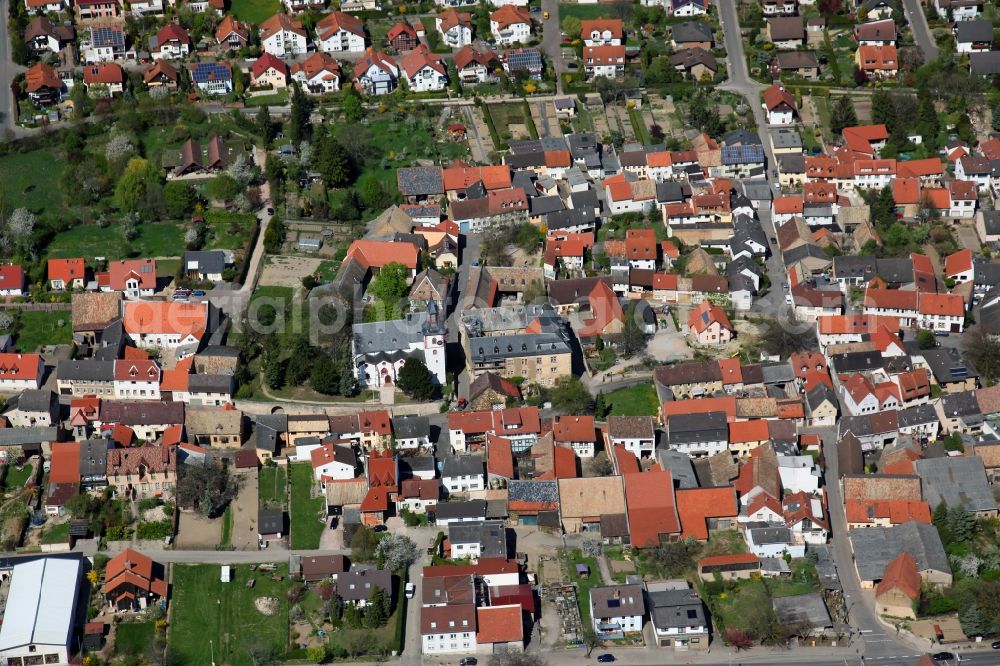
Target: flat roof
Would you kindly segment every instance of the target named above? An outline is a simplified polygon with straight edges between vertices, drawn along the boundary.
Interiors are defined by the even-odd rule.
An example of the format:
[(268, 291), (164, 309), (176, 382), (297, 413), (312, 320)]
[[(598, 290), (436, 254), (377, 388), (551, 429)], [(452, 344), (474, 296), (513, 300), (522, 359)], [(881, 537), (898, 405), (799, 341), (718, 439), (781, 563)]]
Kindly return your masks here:
[(0, 625), (0, 652), (31, 644), (68, 646), (73, 625), (81, 565), (80, 561), (62, 558), (43, 558), (14, 566), (2, 625)]

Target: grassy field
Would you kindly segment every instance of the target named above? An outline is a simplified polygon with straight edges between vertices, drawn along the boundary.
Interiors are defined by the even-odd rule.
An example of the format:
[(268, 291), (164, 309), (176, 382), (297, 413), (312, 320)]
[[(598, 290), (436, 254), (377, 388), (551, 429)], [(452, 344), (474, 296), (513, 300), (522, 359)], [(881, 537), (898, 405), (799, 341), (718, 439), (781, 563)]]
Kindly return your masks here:
[(18, 315), (14, 336), (14, 342), (17, 349), (22, 352), (28, 353), (37, 351), (45, 345), (62, 344), (70, 344), (72, 337), (71, 313), (67, 311), (21, 311)]
[(644, 145), (650, 145), (654, 144), (640, 110), (632, 108), (628, 110), (630, 120), (637, 140)]
[(25, 464), (20, 469), (13, 465), (7, 465), (6, 474), (4, 478), (4, 487), (11, 489), (17, 489), (23, 487), (31, 475), (32, 469), (31, 465)]
[(180, 257), (184, 250), (184, 231), (180, 225), (172, 222), (157, 222), (138, 224), (138, 237), (128, 246), (122, 237), (120, 227), (116, 225), (105, 227), (90, 224), (77, 226), (56, 235), (48, 247), (49, 258), (61, 258), (83, 256), (90, 258), (101, 256), (111, 259), (120, 259), (128, 256), (143, 257)]
[(505, 140), (512, 135), (509, 125), (525, 125), (532, 139), (538, 139), (538, 133), (526, 103), (507, 103), (503, 104), (490, 104), (485, 107), (490, 115), (493, 123), (501, 138)]
[(204, 214), (207, 230), (204, 249), (209, 250), (219, 249), (228, 250), (242, 249), (246, 246), (253, 232), (256, 222), (256, 217), (252, 214), (247, 214), (218, 210), (211, 210)]
[(331, 281), (336, 277), (342, 262), (330, 261), (323, 261), (317, 268), (317, 274), (321, 276), (321, 280), (326, 281)]
[(269, 467), (265, 466), (260, 469), (258, 477), (259, 504), (261, 508), (276, 507), (284, 507), (286, 495), (286, 471), (283, 466)]
[(53, 544), (66, 543), (69, 538), (69, 523), (68, 522), (55, 525), (50, 528), (45, 530), (41, 539), (41, 543), (46, 544)]
[[(595, 558), (584, 556), (579, 549), (573, 549), (568, 552), (568, 572), (569, 580), (575, 581), (578, 587), (577, 598), (582, 622), (584, 626), (590, 626), (590, 601), (589, 594), (590, 588), (601, 585), (601, 573), (597, 562)], [(576, 574), (576, 564), (586, 564), (590, 571), (590, 577), (581, 577)]]
[(142, 623), (118, 623), (115, 628), (115, 652), (119, 655), (143, 655), (154, 644), (154, 622), (144, 622)]
[(10, 154), (0, 158), (0, 181), (6, 207), (11, 210), (21, 207), (25, 207), (37, 214), (47, 210), (62, 210), (63, 206), (59, 188), (59, 184), (64, 166), (63, 162), (56, 159), (52, 152), (47, 150), (36, 150), (31, 152)]
[(288, 100), (288, 94), (284, 91), (280, 91), (273, 94), (263, 95), (258, 95), (246, 98), (245, 102), (247, 106), (284, 105)]
[(281, 5), (278, 0), (233, 0), (231, 7), (232, 13), (241, 20), (256, 24), (259, 24), (279, 11)]
[(382, 181), (388, 193), (393, 197), (398, 196), (398, 187), (396, 177), (396, 168), (412, 166), (415, 159), (430, 159), (438, 163), (445, 163), (466, 156), (468, 152), (467, 145), (463, 143), (451, 142), (436, 143), (433, 128), (429, 121), (423, 119), (414, 123), (401, 123), (386, 119), (377, 119), (366, 125), (369, 135), (369, 147), (373, 155), (383, 156), (381, 163), (374, 160), (365, 168), (364, 173), (372, 173)]
[(559, 18), (561, 22), (567, 16), (573, 16), (583, 20), (602, 18), (616, 18), (619, 14), (615, 6), (595, 4), (591, 5), (569, 4), (559, 4)]
[(321, 534), (325, 526), (325, 522), (320, 520), (320, 512), (324, 509), (325, 501), (322, 497), (311, 498), (311, 490), (313, 485), (312, 468), (309, 463), (298, 463), (290, 465), (291, 496), (291, 524), (290, 528), (291, 536), (291, 548), (296, 549), (315, 549), (319, 547)]
[[(258, 661), (254, 654), (268, 650), (284, 656), (288, 640), (287, 564), (279, 564), (273, 573), (251, 572), (248, 566), (235, 566), (231, 583), (220, 583), (220, 565), (175, 565), (173, 572), (171, 615), (168, 644), (174, 663), (207, 664), (214, 663), (236, 666), (251, 666)], [(278, 610), (268, 617), (256, 609), (254, 602), (258, 597), (271, 597), (277, 600)], [(251, 577), (257, 579), (254, 587), (248, 589), (245, 582)], [(281, 576), (281, 581), (272, 581), (272, 575)]]
[(652, 383), (642, 384), (617, 390), (604, 395), (605, 403), (610, 409), (609, 414), (615, 416), (637, 416), (646, 415), (655, 416), (658, 411), (658, 402), (655, 390)]

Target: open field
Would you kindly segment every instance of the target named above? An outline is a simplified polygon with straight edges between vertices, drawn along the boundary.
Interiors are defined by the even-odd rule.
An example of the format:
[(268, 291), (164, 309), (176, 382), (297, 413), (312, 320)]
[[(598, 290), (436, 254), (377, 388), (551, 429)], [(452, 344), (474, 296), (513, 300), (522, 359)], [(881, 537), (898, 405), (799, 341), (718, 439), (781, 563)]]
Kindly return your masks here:
[(315, 272), (322, 262), (320, 259), (316, 258), (287, 255), (268, 256), (259, 281), (260, 286), (270, 286), (293, 289), (302, 288), (302, 278)]
[(233, 0), (231, 7), (232, 13), (241, 20), (256, 24), (259, 24), (279, 11), (281, 4), (276, 0)]
[(221, 249), (226, 250), (242, 250), (247, 245), (256, 225), (256, 217), (252, 214), (248, 214), (218, 210), (210, 210), (203, 213), (207, 228), (204, 249), (209, 250)]
[[(259, 661), (259, 654), (265, 653), (285, 655), (288, 639), (288, 602), (285, 594), (288, 588), (288, 564), (280, 564), (273, 573), (251, 572), (248, 566), (234, 566), (231, 583), (220, 583), (220, 565), (174, 565), (171, 613), (168, 646), (177, 663), (197, 664), (219, 663), (234, 666), (251, 666)], [(277, 601), (274, 613), (267, 616), (255, 607), (255, 599), (269, 596)], [(248, 588), (245, 581), (252, 576), (256, 581), (254, 587)], [(273, 581), (271, 576), (281, 577), (280, 581)]]
[(322, 531), (326, 523), (320, 519), (320, 514), (325, 507), (325, 500), (321, 497), (311, 498), (311, 490), (313, 486), (312, 467), (307, 463), (290, 464), (291, 498), (291, 548), (296, 549), (314, 549), (319, 548)]
[(103, 257), (110, 259), (118, 259), (130, 256), (149, 257), (169, 257), (182, 256), (184, 249), (184, 229), (174, 222), (154, 222), (137, 225), (138, 237), (128, 245), (122, 237), (121, 229), (117, 224), (104, 227), (94, 224), (80, 225), (57, 234), (48, 247), (48, 257), (53, 258), (61, 258), (83, 256), (88, 258)]
[(260, 469), (258, 476), (258, 490), (259, 504), (261, 508), (278, 507), (284, 507), (286, 498), (286, 468), (281, 466), (269, 467), (265, 466)]
[(648, 383), (625, 388), (608, 393), (604, 397), (605, 403), (610, 409), (609, 414), (615, 416), (631, 416), (656, 415), (658, 411), (658, 404), (655, 390), (652, 384)]
[(46, 211), (57, 211), (63, 209), (62, 200), (59, 190), (59, 183), (65, 164), (57, 159), (50, 150), (41, 149), (24, 153), (13, 153), (0, 158), (0, 181), (6, 206), (9, 210), (24, 207), (37, 214)]
[(567, 16), (573, 16), (582, 20), (602, 18), (613, 18), (618, 17), (619, 13), (617, 9), (613, 5), (595, 4), (559, 4), (559, 17), (561, 21)]
[(115, 626), (115, 650), (117, 655), (143, 655), (154, 646), (154, 622), (143, 622), (141, 623), (120, 623)]

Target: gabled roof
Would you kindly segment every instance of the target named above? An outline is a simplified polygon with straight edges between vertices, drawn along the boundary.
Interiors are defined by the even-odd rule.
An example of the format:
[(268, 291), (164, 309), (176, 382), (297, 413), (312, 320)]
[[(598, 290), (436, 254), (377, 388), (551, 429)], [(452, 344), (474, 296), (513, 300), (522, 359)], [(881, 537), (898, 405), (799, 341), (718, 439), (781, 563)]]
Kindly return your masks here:
[(304, 28), (302, 22), (283, 13), (279, 13), (272, 16), (261, 23), (259, 28), (261, 41), (263, 41), (280, 32), (286, 31), (291, 32), (306, 38), (308, 34)]
[(876, 589), (876, 596), (880, 596), (892, 590), (898, 590), (915, 602), (920, 596), (922, 581), (914, 560), (910, 554), (904, 551), (897, 556), (887, 565), (882, 579)]
[(664, 536), (672, 535), (680, 532), (680, 523), (677, 512), (672, 474), (669, 470), (652, 470), (642, 473), (628, 474), (623, 477), (628, 519), (632, 545), (639, 548), (658, 546)]
[(252, 77), (255, 79), (262, 75), (270, 69), (273, 69), (287, 78), (289, 75), (289, 69), (287, 64), (281, 59), (269, 52), (264, 52), (253, 64), (251, 68)]
[(344, 31), (364, 38), (365, 35), (364, 24), (362, 20), (356, 17), (341, 11), (333, 11), (322, 19), (316, 25), (316, 29), (320, 40), (324, 40), (342, 31)]
[(724, 517), (735, 518), (739, 513), (736, 492), (732, 486), (712, 488), (681, 489), (676, 491), (676, 501), (682, 529), (682, 536), (703, 540), (708, 540), (708, 519)]

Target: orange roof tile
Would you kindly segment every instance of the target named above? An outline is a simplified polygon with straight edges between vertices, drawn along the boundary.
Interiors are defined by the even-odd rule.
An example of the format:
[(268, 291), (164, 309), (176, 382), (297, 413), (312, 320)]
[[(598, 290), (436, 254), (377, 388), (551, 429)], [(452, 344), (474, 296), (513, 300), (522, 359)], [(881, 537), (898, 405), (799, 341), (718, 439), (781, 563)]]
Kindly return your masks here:
[(708, 518), (736, 517), (739, 513), (735, 489), (730, 486), (715, 488), (706, 488), (684, 489), (676, 490), (676, 501), (682, 529), (682, 536), (686, 538), (692, 538), (704, 541), (708, 539)]
[(496, 643), (511, 643), (523, 641), (523, 632), (522, 609), (520, 605), (509, 605), (505, 606), (480, 607), (476, 609), (477, 622), (478, 628), (476, 636), (477, 644), (482, 645)]
[(892, 590), (899, 590), (912, 600), (916, 600), (920, 595), (922, 580), (912, 556), (904, 551), (899, 554), (887, 565), (882, 579), (876, 589), (876, 596), (880, 596)]
[(669, 470), (660, 470), (623, 476), (630, 536), (632, 545), (639, 548), (658, 546), (664, 536), (676, 534), (680, 531), (680, 524), (677, 512), (672, 474)]

